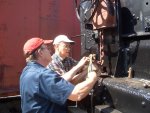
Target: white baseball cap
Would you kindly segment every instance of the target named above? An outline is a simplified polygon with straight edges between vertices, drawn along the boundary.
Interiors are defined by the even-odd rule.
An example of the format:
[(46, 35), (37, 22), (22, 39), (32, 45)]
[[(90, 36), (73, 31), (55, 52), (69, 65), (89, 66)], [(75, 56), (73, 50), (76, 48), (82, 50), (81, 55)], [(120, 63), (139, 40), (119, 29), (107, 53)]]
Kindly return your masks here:
[(63, 42), (74, 43), (74, 41), (69, 39), (66, 35), (59, 35), (57, 36), (56, 36), (53, 42), (53, 44), (60, 44), (58, 43)]

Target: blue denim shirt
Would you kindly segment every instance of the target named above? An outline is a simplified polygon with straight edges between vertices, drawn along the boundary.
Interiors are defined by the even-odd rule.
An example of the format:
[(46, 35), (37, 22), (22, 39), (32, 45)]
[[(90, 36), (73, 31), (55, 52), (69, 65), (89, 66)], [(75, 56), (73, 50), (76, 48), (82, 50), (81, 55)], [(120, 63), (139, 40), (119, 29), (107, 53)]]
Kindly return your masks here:
[(52, 71), (49, 69), (47, 69), (41, 65), (35, 62), (28, 62), (22, 73), (20, 79), (20, 87), (21, 101), (22, 113), (65, 113), (67, 112), (66, 105), (67, 104), (65, 104), (68, 97), (71, 93), (74, 88), (74, 85), (73, 85), (69, 82), (65, 80), (61, 77), (56, 72)]

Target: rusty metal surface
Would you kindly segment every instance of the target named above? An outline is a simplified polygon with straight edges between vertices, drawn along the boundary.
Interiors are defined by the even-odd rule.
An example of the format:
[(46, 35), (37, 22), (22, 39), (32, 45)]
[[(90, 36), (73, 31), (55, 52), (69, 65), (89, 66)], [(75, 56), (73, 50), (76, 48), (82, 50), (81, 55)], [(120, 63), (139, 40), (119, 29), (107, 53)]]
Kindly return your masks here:
[(98, 3), (98, 7), (93, 18), (92, 22), (94, 29), (106, 28), (107, 26), (107, 28), (110, 27), (115, 27), (116, 25), (116, 17), (114, 9), (115, 7), (115, 0), (101, 0), (99, 4)]
[[(79, 24), (74, 11), (74, 5), (72, 1), (68, 0), (43, 0), (9, 0), (0, 0), (0, 55), (0, 96), (8, 95), (12, 95), (12, 93), (18, 93), (19, 85), (19, 77), (22, 70), (25, 65), (25, 60), (23, 56), (22, 48), (25, 41), (30, 38), (35, 36), (39, 36), (44, 38), (47, 39), (53, 39), (56, 35), (61, 34), (65, 34), (69, 36), (73, 36), (79, 34), (80, 34)], [(80, 39), (78, 38), (72, 38), (72, 40), (76, 41), (76, 44), (73, 46), (71, 54), (75, 59), (79, 59), (80, 55)], [(78, 50), (78, 52), (75, 51)]]

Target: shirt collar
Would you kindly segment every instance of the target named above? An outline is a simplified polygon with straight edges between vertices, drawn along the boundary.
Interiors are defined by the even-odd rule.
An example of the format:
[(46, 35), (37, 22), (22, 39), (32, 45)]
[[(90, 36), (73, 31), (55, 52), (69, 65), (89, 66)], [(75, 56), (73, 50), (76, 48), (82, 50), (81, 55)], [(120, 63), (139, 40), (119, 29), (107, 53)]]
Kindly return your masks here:
[(27, 62), (28, 67), (29, 66), (34, 65), (42, 66), (43, 68), (44, 66), (40, 64), (34, 60), (35, 61), (31, 61)]
[[(60, 56), (60, 55), (55, 53), (54, 56), (55, 57), (61, 61), (65, 60)], [(65, 59), (66, 59), (66, 58), (65, 57)]]

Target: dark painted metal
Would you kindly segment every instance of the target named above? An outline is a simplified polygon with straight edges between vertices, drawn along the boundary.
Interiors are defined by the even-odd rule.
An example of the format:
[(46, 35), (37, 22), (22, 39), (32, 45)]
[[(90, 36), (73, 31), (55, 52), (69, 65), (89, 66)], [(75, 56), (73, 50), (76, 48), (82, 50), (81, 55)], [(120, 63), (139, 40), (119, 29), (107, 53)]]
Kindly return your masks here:
[[(104, 88), (98, 87), (95, 88), (95, 100), (93, 100), (95, 105), (107, 105), (124, 113), (149, 113), (150, 111), (149, 104), (150, 106), (150, 93), (149, 95), (150, 89), (148, 88), (144, 88), (143, 83), (139, 81), (142, 79), (150, 80), (150, 59), (149, 61), (150, 55), (149, 53), (150, 49), (150, 8), (150, 0), (116, 0), (114, 5), (115, 11), (116, 26), (110, 27), (107, 23), (105, 27), (99, 27), (95, 29), (95, 25), (90, 21), (85, 21), (85, 17), (87, 18), (91, 16), (93, 12), (91, 12), (95, 9), (89, 10), (87, 14), (85, 14), (85, 10), (90, 6), (90, 0), (81, 0), (81, 7), (85, 1), (88, 1), (88, 4), (84, 3), (84, 8), (81, 8), (80, 9), (81, 33), (85, 35), (82, 36), (82, 46), (81, 53), (83, 54), (87, 52), (91, 53), (90, 52), (92, 47), (96, 50), (96, 53), (99, 59), (101, 55), (99, 50), (101, 49), (100, 44), (104, 43), (103, 44), (104, 48), (104, 63), (101, 67), (103, 72), (107, 73), (107, 75), (115, 77), (116, 79), (110, 78), (103, 81)], [(102, 34), (104, 38), (102, 43), (101, 40), (100, 41)], [(100, 0), (100, 2), (103, 1), (107, 2), (109, 0)], [(130, 79), (126, 79), (128, 78), (130, 72)], [(97, 38), (93, 38), (94, 35)], [(107, 10), (110, 14), (108, 8)], [(93, 25), (94, 27), (90, 27)]]
[(106, 89), (111, 96), (113, 103), (114, 108), (115, 108), (123, 112), (124, 113), (149, 113), (150, 111), (150, 107), (149, 109), (150, 103), (150, 89), (146, 89), (143, 87), (143, 83), (139, 80), (141, 79), (131, 79), (133, 80), (126, 78), (117, 78), (111, 79), (113, 78), (108, 78), (103, 81), (104, 85), (105, 83)]
[(122, 30), (122, 35), (128, 35), (125, 37), (132, 36), (142, 36), (146, 34), (146, 35), (150, 35), (149, 26), (150, 20), (150, 16), (149, 14), (150, 10), (149, 6), (150, 8), (150, 0), (141, 0), (143, 1), (139, 0), (120, 0), (121, 4), (122, 22), (123, 29)]
[(10, 97), (0, 98), (0, 107), (1, 105), (0, 109), (0, 113), (21, 113), (21, 101), (19, 100), (21, 100), (20, 96), (13, 96), (15, 97)]

